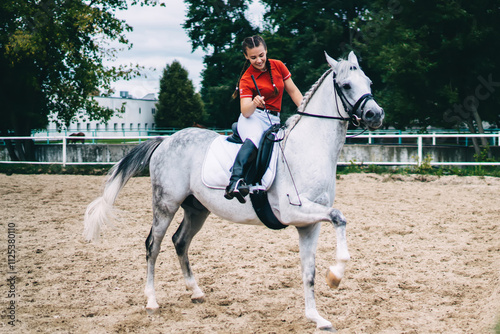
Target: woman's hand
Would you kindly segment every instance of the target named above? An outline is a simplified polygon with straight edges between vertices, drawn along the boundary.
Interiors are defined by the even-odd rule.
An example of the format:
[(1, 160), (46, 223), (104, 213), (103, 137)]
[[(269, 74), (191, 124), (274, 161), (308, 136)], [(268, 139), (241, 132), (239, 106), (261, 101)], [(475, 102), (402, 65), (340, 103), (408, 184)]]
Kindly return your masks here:
[(252, 99), (253, 104), (256, 108), (260, 108), (264, 109), (265, 107), (265, 102), (264, 97), (260, 96), (256, 95), (258, 96), (255, 96), (253, 100)]
[(249, 97), (240, 99), (240, 103), (241, 113), (242, 113), (244, 117), (248, 118), (249, 117), (255, 112), (256, 108), (265, 108), (265, 102), (263, 97), (261, 96), (255, 96), (253, 99)]

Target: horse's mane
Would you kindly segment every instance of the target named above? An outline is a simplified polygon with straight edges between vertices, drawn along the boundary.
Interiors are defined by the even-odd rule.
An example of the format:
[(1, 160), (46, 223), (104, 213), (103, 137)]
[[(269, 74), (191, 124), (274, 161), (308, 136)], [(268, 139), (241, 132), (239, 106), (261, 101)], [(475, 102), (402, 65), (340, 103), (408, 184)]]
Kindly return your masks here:
[[(334, 70), (330, 67), (316, 82), (309, 90), (304, 96), (302, 101), (300, 105), (297, 110), (299, 112), (304, 112), (305, 108), (328, 75)], [(341, 81), (345, 80), (349, 76), (353, 66), (355, 66), (354, 64), (346, 60), (343, 59), (338, 62), (336, 70), (336, 80)], [(300, 119), (301, 117), (300, 115), (296, 114), (287, 119), (286, 124), (286, 128), (285, 137), (287, 137), (289, 132), (291, 131)], [(364, 75), (362, 71), (360, 72)]]
[[(325, 78), (334, 70), (330, 68), (324, 73), (310, 89), (304, 96), (300, 106), (298, 107), (297, 112), (303, 112), (306, 106), (311, 99), (314, 94), (325, 79)], [(285, 129), (284, 140), (285, 144), (288, 136), (291, 131), (302, 117), (300, 114), (295, 114), (288, 118), (285, 124)]]
[(328, 75), (334, 70), (330, 68), (324, 73), (310, 89), (304, 96), (302, 101), (298, 109), (299, 112), (304, 112), (305, 108), (312, 97), (323, 82)]

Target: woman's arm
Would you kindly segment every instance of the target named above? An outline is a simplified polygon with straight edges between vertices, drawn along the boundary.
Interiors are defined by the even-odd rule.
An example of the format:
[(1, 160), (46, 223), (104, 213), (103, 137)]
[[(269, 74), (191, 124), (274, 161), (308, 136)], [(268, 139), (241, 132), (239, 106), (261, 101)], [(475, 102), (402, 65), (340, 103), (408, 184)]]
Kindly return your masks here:
[(249, 97), (247, 98), (241, 98), (240, 101), (240, 107), (242, 115), (247, 118), (251, 116), (254, 112), (257, 107), (262, 108), (266, 107), (265, 106), (264, 97), (260, 96), (255, 96), (253, 99)]
[(297, 107), (301, 104), (303, 97), (302, 93), (299, 90), (296, 86), (293, 81), (291, 77), (284, 81), (285, 87), (285, 89), (290, 96)]

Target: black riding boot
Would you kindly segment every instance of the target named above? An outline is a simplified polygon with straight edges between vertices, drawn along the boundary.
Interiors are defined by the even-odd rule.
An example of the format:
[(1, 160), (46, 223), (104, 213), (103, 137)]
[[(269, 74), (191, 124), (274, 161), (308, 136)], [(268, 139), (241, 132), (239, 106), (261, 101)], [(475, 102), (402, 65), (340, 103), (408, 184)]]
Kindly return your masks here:
[(232, 174), (230, 178), (229, 184), (226, 188), (224, 197), (227, 199), (231, 199), (235, 197), (242, 203), (247, 202), (244, 198), (249, 192), (248, 186), (245, 182), (244, 177), (248, 169), (251, 164), (255, 159), (257, 155), (257, 148), (251, 140), (247, 139), (243, 144), (240, 149), (236, 157), (232, 170)]

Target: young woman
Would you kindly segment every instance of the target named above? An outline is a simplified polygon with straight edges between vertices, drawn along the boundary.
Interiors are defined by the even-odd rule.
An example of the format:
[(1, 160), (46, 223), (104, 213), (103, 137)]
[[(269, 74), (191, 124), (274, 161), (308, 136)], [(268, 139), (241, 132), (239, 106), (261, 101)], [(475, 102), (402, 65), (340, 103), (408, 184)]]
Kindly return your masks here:
[[(263, 133), (272, 125), (280, 123), (280, 115), (283, 93), (285, 89), (295, 104), (299, 106), (303, 97), (291, 78), (291, 74), (281, 61), (267, 58), (267, 47), (264, 40), (260, 35), (245, 38), (242, 44), (243, 53), (246, 59), (243, 73), (240, 77), (234, 96), (235, 98), (239, 90), (241, 113), (238, 120), (238, 131), (241, 138), (244, 142), (236, 157), (229, 183), (225, 191), (225, 198), (230, 199), (235, 197), (242, 203), (246, 202), (244, 198), (250, 191), (244, 180), (244, 176), (257, 154), (257, 150)], [(253, 74), (262, 97), (259, 96), (252, 79)]]

